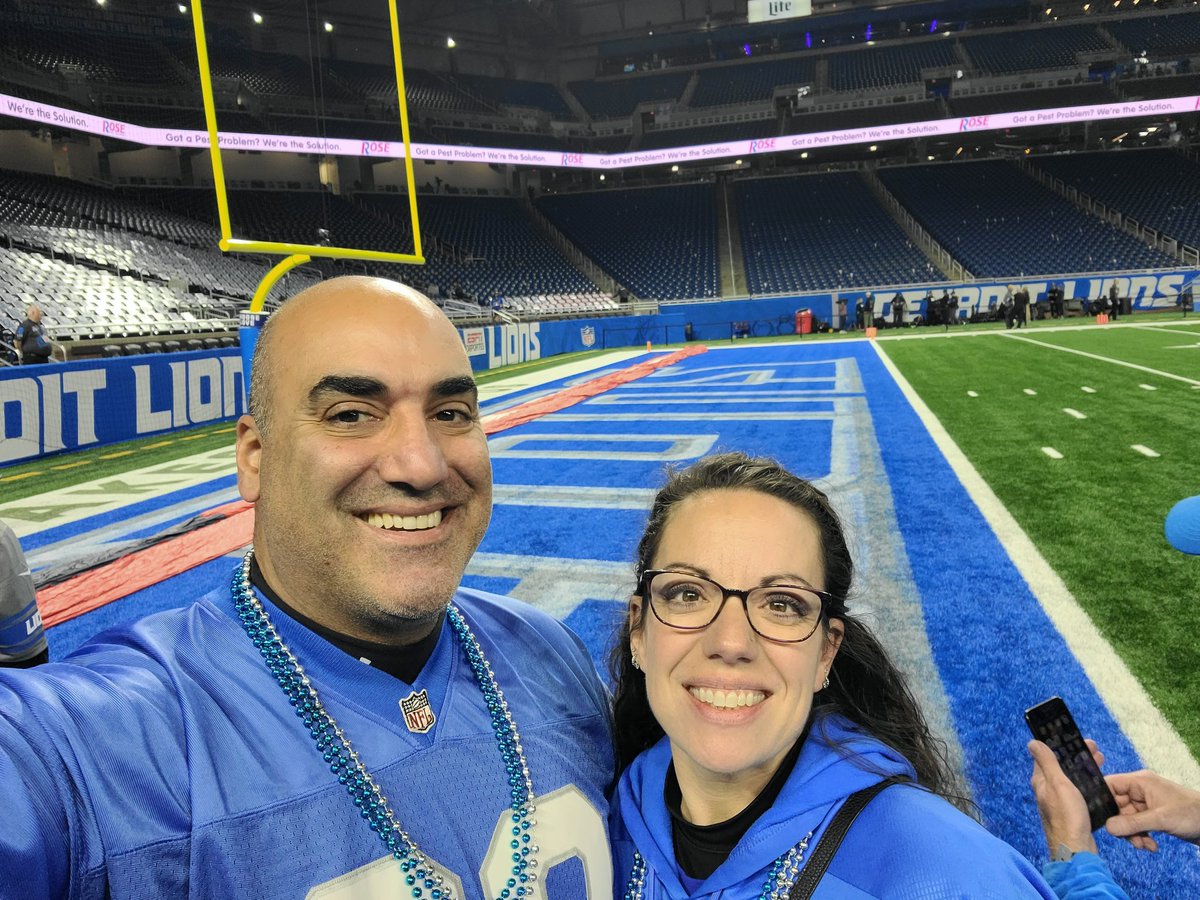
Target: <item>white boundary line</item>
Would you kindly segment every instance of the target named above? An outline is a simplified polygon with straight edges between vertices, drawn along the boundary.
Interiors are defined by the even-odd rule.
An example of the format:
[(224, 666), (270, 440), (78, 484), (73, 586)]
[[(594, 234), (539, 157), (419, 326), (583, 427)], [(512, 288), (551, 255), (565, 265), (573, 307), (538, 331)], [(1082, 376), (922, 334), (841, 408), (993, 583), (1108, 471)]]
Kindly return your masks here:
[[(1138, 324), (1131, 327), (1147, 330), (1153, 332), (1159, 332), (1164, 331), (1195, 337), (1200, 337), (1200, 330), (1192, 330), (1175, 327), (1165, 324), (1161, 325), (1147, 324)], [(1195, 324), (1200, 325), (1200, 320)]]
[(1120, 360), (1072, 348), (1065, 347), (1023, 336), (1005, 334), (1009, 339), (1037, 345), (1043, 347), (1086, 357), (1092, 359), (1137, 370), (1162, 377), (1179, 381), (1192, 385), (1200, 386), (1200, 381), (1183, 376)]
[(974, 502), (980, 510), (1033, 593), (1147, 767), (1184, 784), (1200, 787), (1200, 765), (1118, 654), (1112, 648), (1060, 578), (910, 384), (878, 344), (872, 346)]

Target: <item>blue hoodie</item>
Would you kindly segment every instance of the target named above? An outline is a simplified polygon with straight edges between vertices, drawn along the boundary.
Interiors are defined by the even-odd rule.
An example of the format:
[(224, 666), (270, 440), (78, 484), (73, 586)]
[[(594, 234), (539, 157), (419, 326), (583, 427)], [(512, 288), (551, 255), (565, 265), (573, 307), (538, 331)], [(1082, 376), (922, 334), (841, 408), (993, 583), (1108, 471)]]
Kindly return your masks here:
[[(622, 896), (632, 868), (634, 849), (640, 852), (647, 866), (642, 900), (675, 900), (686, 897), (750, 900), (759, 896), (773, 863), (813, 830), (804, 858), (806, 862), (846, 797), (891, 775), (915, 777), (913, 768), (901, 755), (838, 716), (829, 715), (817, 720), (775, 804), (753, 824), (725, 861), (693, 892), (688, 891), (675, 859), (670, 815), (664, 800), (664, 786), (671, 753), (667, 737), (639, 756), (621, 776), (613, 809), (612, 838), (617, 896)], [(917, 787), (896, 784), (875, 797), (854, 822), (816, 892), (815, 898), (1056, 897), (1033, 866), (1021, 855), (940, 797)]]

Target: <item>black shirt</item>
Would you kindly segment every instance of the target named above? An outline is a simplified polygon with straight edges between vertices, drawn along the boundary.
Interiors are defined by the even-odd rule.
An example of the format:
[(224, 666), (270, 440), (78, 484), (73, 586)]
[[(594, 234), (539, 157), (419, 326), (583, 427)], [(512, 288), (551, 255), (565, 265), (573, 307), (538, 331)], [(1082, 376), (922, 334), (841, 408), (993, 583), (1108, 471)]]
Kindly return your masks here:
[(441, 632), (441, 621), (428, 636), (412, 644), (398, 646), (369, 642), (342, 634), (316, 622), (295, 610), (283, 600), (265, 580), (255, 558), (251, 558), (250, 582), (274, 604), (291, 617), (347, 654), (408, 684), (412, 684), (432, 655)]
[(51, 355), (51, 347), (49, 341), (45, 338), (46, 328), (41, 322), (35, 322), (27, 317), (19, 327), (17, 332), (20, 337), (20, 341), (23, 363), (43, 363), (48, 361)]
[(664, 800), (672, 821), (672, 833), (676, 860), (685, 874), (692, 879), (705, 880), (724, 862), (741, 839), (759, 817), (774, 804), (792, 771), (809, 732), (809, 725), (806, 725), (798, 740), (782, 761), (778, 769), (756, 798), (742, 811), (726, 821), (704, 826), (691, 824), (681, 814), (682, 797), (673, 762), (668, 768), (664, 789)]

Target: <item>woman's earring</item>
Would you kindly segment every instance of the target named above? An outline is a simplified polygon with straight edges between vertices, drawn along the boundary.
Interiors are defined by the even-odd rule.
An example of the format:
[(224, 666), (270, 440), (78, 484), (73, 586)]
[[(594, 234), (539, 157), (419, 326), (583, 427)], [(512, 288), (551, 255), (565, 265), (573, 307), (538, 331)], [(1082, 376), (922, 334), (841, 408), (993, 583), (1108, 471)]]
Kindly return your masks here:
[(634, 669), (640, 671), (641, 667), (640, 666), (637, 658), (636, 653), (631, 646), (631, 663)]
[(827, 690), (830, 686), (830, 682), (827, 674), (822, 685), (822, 690)]

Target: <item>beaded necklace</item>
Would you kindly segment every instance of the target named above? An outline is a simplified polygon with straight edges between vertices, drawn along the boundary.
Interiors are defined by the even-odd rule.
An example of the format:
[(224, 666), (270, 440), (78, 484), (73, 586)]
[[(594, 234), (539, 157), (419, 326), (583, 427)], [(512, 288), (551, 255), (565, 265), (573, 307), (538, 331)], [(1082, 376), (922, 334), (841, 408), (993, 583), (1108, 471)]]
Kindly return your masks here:
[[(760, 892), (758, 900), (786, 900), (798, 875), (805, 852), (814, 832), (810, 831), (801, 841), (774, 861)], [(640, 852), (635, 851), (629, 879), (623, 895), (623, 900), (642, 900), (647, 870), (647, 866)]]
[[(245, 555), (232, 580), (232, 596), (241, 624), (307, 728), (329, 769), (344, 787), (372, 831), (377, 833), (390, 854), (398, 861), (414, 900), (427, 896), (433, 900), (456, 900), (452, 889), (399, 823), (385, 796), (322, 701), (292, 651), (284, 643), (250, 585), (251, 550)], [(446, 615), (459, 640), (484, 697), (508, 779), (512, 807), (511, 874), (495, 900), (531, 900), (535, 893), (538, 846), (532, 842), (534, 790), (518, 731), (506, 701), (480, 645), (457, 607), (450, 603)]]

